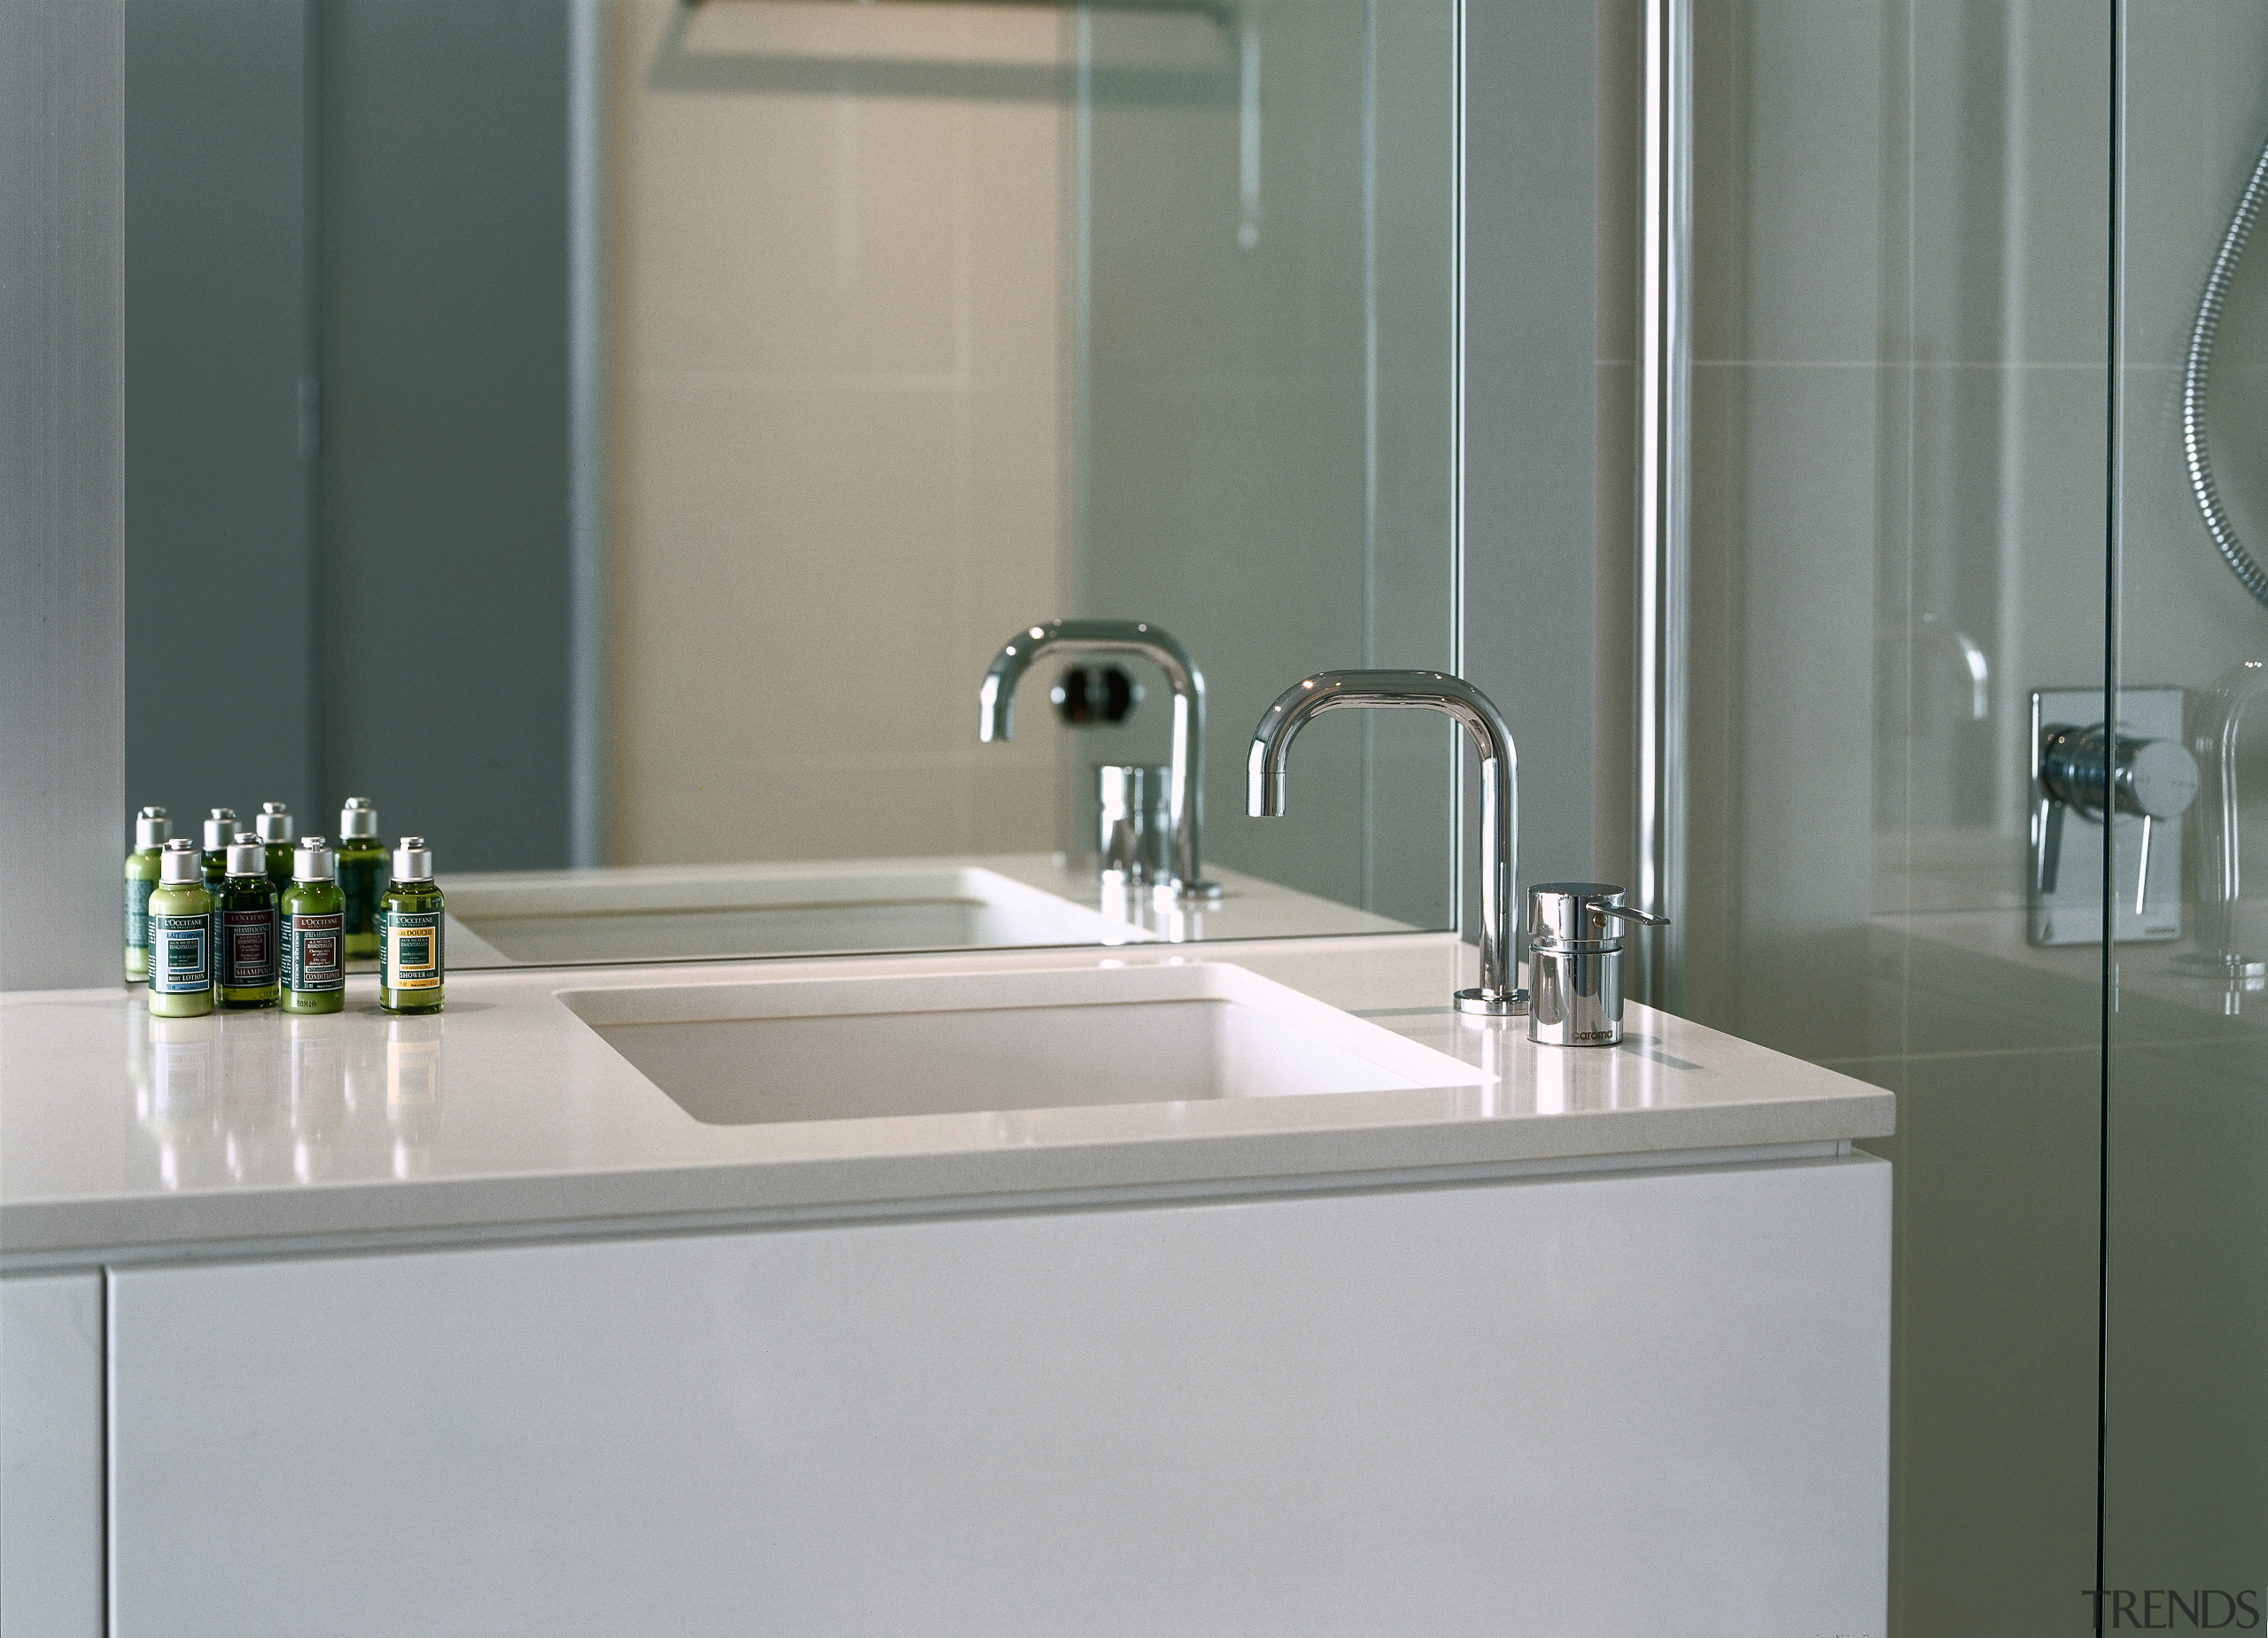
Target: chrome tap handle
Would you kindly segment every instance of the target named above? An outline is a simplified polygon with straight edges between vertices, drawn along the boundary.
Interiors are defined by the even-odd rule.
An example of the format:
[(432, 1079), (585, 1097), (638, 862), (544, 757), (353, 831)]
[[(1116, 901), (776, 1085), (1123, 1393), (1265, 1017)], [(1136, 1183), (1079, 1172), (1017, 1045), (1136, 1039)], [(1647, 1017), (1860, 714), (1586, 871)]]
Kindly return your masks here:
[(2043, 895), (2054, 894), (2057, 889), (2060, 870), (2060, 857), (2066, 804), (2051, 797), (2042, 797), (2035, 820), (2040, 838), (2038, 891)]
[(2155, 824), (2179, 819), (2194, 801), (2199, 783), (2198, 765), (2187, 749), (2173, 739), (2145, 739), (2117, 734), (2109, 723), (2098, 723), (2084, 729), (2062, 724), (2044, 726), (2039, 732), (2037, 772), (2038, 892), (2050, 895), (2057, 889), (2063, 827), (2068, 810), (2097, 825), (2116, 814), (2141, 819), (2133, 913), (2145, 914), (2150, 859)]
[(1587, 912), (1592, 918), (1603, 920), (1607, 917), (1616, 917), (1627, 921), (1655, 927), (1670, 925), (1670, 918), (1651, 913), (1627, 906), (1594, 903), (1587, 904)]
[(2084, 730), (2062, 724), (2043, 728), (2038, 772), (2041, 794), (2048, 800), (2074, 808), (2085, 818), (2100, 824), (2109, 811), (2155, 819), (2178, 819), (2194, 803), (2200, 780), (2196, 759), (2176, 739), (2140, 739), (2113, 733), (2109, 724), (2099, 723)]
[(1147, 622), (1106, 619), (1058, 620), (1027, 627), (1009, 638), (989, 668), (980, 690), (979, 741), (1008, 741), (1012, 736), (1014, 695), (1018, 683), (1035, 660), (1051, 649), (1137, 655), (1153, 662), (1164, 672), (1173, 693), (1172, 736), (1167, 799), (1167, 821), (1171, 828), (1169, 866), (1172, 891), (1184, 897), (1218, 897), (1221, 889), (1200, 876), (1205, 699), (1204, 679), (1189, 651), (1168, 632)]
[(1288, 752), (1294, 736), (1313, 717), (1338, 709), (1417, 709), (1446, 713), (1467, 730), (1480, 752), (1481, 778), (1480, 871), (1482, 880), (1480, 986), (1455, 993), (1458, 1011), (1488, 1016), (1517, 1015), (1527, 1010), (1527, 991), (1518, 989), (1513, 940), (1517, 865), (1517, 770), (1515, 745), (1501, 715), (1486, 695), (1460, 678), (1447, 673), (1411, 671), (1350, 671), (1317, 673), (1289, 687), (1269, 709), (1257, 725), (1247, 757), (1248, 812), (1253, 818), (1279, 818), (1285, 810)]

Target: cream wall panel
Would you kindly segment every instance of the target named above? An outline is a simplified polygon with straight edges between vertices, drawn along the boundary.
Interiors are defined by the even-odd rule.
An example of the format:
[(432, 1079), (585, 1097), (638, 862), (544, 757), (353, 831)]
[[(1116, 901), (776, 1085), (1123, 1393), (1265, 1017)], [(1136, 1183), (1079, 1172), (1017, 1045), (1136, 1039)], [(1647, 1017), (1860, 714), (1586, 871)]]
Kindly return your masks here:
[[(1052, 99), (988, 94), (999, 70), (1053, 69), (1060, 54), (1056, 18), (974, 7), (742, 6), (699, 12), (645, 0), (615, 8), (611, 89), (613, 861), (625, 864), (1052, 848), (1053, 719), (1029, 702), (1012, 746), (976, 743), (974, 699), (983, 668), (1007, 632), (1059, 609), (1062, 111)], [(933, 75), (936, 95), (907, 90), (904, 64)], [(819, 89), (801, 77), (814, 59), (827, 66)]]

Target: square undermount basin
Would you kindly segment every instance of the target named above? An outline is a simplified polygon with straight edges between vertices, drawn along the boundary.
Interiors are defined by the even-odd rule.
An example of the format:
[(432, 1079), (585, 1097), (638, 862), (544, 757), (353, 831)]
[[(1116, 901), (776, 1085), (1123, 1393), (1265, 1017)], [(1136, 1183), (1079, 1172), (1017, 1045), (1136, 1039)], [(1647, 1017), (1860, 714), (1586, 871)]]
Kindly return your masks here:
[(560, 999), (685, 1112), (706, 1124), (746, 1124), (1475, 1085), (1493, 1078), (1480, 1070), (1231, 964), (1208, 963), (563, 991)]

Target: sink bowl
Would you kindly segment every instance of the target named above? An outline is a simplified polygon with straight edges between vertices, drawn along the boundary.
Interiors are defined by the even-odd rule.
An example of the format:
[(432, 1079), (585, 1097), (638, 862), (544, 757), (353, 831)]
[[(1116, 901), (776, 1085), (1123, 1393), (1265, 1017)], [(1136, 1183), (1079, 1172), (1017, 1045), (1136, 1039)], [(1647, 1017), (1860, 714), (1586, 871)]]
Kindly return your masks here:
[(459, 950), (492, 951), (502, 964), (562, 965), (869, 951), (879, 952), (1142, 942), (1149, 934), (980, 866), (832, 872), (724, 871), (716, 873), (612, 871), (451, 879), (446, 884), (453, 924), (473, 935), (452, 940), (453, 965), (474, 965)]
[(560, 999), (695, 1121), (718, 1124), (815, 1121), (1474, 1085), (1493, 1078), (1483, 1072), (1229, 963), (1203, 962), (1062, 970), (573, 990)]

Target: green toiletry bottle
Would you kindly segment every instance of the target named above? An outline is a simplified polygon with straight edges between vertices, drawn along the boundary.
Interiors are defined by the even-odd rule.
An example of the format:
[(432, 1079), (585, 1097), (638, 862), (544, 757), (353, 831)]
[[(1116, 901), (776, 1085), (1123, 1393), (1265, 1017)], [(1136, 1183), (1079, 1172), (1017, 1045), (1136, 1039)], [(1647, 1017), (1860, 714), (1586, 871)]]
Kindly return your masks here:
[(218, 1003), (224, 1008), (261, 1008), (276, 1005), (280, 998), (282, 948), (278, 891), (266, 875), (265, 850), (255, 834), (237, 833), (225, 854), (227, 873), (218, 892), (214, 918), (217, 926), (215, 983)]
[(167, 842), (161, 854), (159, 881), (147, 904), (149, 1012), (155, 1017), (191, 1017), (209, 1013), (213, 1007), (212, 895), (203, 887), (201, 851), (194, 840), (181, 837)]
[(379, 899), (387, 881), (388, 852), (378, 837), (377, 812), (367, 798), (349, 797), (342, 809), (337, 860), (338, 883), (345, 901), (346, 952), (350, 960), (375, 959), (378, 953), (377, 919)]
[(214, 971), (216, 984), (221, 977), (221, 917), (219, 903), (227, 877), (227, 850), (237, 830), (236, 812), (229, 808), (214, 808), (203, 826), (202, 873), (206, 890), (214, 897)]
[(147, 906), (160, 875), (160, 852), (168, 840), (170, 826), (164, 807), (148, 806), (142, 808), (135, 822), (135, 845), (125, 862), (125, 924), (124, 974), (128, 983), (146, 979), (148, 946)]
[(256, 834), (265, 848), (266, 873), (280, 892), (287, 891), (291, 882), (294, 850), (292, 844), (294, 822), (285, 804), (280, 802), (266, 802), (255, 820)]
[(380, 900), (378, 920), (380, 943), (380, 1004), (386, 1011), (400, 1013), (434, 1013), (443, 1008), (445, 898), (432, 880), (431, 852), (422, 837), (402, 837), (392, 854), (392, 880)]
[(232, 809), (214, 807), (203, 825), (202, 873), (209, 891), (217, 892), (228, 875), (228, 850), (239, 830), (237, 814)]
[(324, 837), (310, 837), (302, 840), (293, 854), (293, 884), (283, 894), (282, 912), (284, 937), (284, 1009), (293, 1013), (335, 1013), (343, 1010), (346, 966), (343, 897), (336, 880), (336, 858)]

